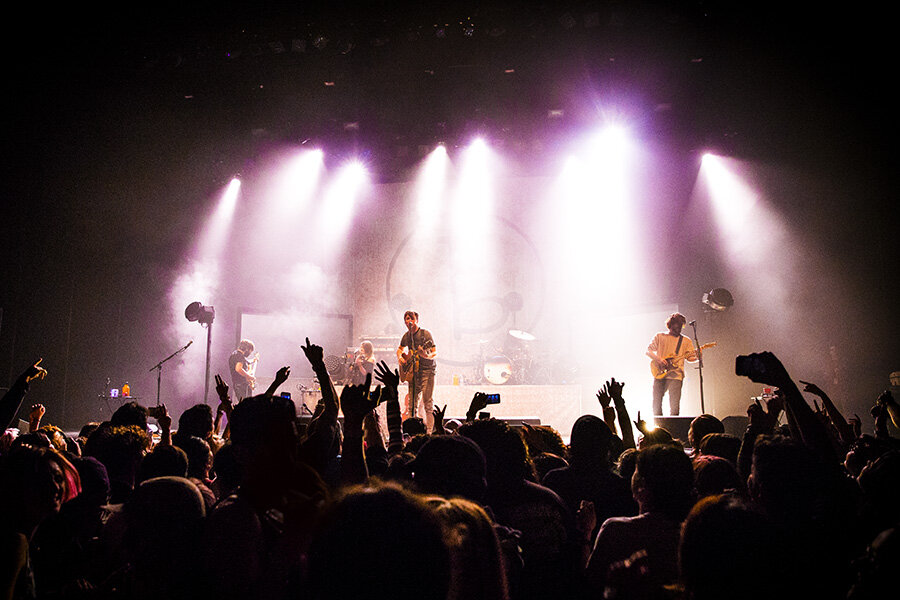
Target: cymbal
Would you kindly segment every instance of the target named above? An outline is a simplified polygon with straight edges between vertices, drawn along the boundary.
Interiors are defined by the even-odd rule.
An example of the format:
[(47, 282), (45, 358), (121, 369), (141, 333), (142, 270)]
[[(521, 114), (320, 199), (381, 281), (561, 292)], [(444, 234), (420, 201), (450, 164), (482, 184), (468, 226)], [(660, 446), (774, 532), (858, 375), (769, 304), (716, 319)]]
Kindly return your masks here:
[(508, 334), (517, 339), (524, 341), (535, 341), (537, 337), (523, 330), (509, 330)]

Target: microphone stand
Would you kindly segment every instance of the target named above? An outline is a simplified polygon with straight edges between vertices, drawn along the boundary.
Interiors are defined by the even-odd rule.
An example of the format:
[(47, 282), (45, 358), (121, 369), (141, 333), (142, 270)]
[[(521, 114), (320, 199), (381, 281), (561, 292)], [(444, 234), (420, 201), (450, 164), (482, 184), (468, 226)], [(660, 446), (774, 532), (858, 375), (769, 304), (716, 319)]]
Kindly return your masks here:
[(193, 342), (193, 339), (187, 344), (180, 348), (167, 357), (162, 360), (149, 370), (150, 371), (157, 370), (157, 401), (156, 405), (160, 406), (160, 393), (161, 379), (162, 365), (179, 354), (185, 351)]
[(689, 324), (693, 329), (695, 346), (698, 350), (698, 367), (700, 391), (701, 414), (705, 414), (704, 390), (703, 381), (703, 365), (702, 352), (699, 350), (700, 346), (697, 336), (696, 320), (689, 322)]

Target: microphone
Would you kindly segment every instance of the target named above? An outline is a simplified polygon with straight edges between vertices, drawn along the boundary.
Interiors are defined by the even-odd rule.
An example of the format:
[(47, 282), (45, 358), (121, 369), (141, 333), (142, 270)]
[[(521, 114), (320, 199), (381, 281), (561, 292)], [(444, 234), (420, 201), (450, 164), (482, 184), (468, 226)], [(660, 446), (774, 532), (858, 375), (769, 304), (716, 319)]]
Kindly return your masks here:
[(688, 325), (693, 326), (696, 324), (696, 320), (693, 320), (689, 322)]
[(193, 340), (190, 340), (183, 348), (183, 350), (188, 348), (193, 342)]

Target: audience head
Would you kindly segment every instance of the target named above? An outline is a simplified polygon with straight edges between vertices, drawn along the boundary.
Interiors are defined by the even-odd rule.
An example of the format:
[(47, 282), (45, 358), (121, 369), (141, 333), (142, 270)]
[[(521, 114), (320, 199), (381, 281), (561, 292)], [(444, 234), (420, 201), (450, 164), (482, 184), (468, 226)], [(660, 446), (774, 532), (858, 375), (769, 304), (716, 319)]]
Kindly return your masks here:
[(89, 505), (100, 506), (107, 504), (109, 500), (110, 488), (109, 476), (105, 467), (100, 461), (92, 457), (74, 457), (71, 462), (79, 474), (81, 485), (81, 492), (77, 500)]
[(752, 499), (766, 514), (780, 525), (805, 521), (809, 517), (815, 495), (821, 485), (819, 464), (805, 447), (791, 439), (776, 435), (758, 437), (754, 447), (751, 470), (748, 480), (748, 487)]
[(739, 498), (727, 495), (715, 495), (703, 499), (693, 508), (684, 523), (679, 551), (679, 563), (686, 599), (691, 600), (715, 600), (721, 598), (734, 598), (750, 600), (773, 597), (779, 593), (781, 581), (778, 574), (784, 562), (780, 560), (774, 529), (767, 519)]
[(444, 525), (445, 539), (450, 550), (452, 568), (449, 600), (505, 600), (508, 596), (507, 581), (503, 555), (498, 537), (492, 521), (483, 508), (474, 502), (460, 498), (431, 497), (427, 501)]
[(477, 444), (465, 437), (456, 435), (431, 436), (421, 448), (409, 466), (412, 471), (415, 485), (422, 493), (435, 494), (447, 497), (460, 496), (482, 503), (486, 490), (486, 463), (484, 454)]
[(218, 492), (220, 498), (225, 496), (233, 491), (240, 485), (241, 479), (241, 471), (235, 456), (234, 448), (230, 442), (226, 442), (215, 454), (213, 460), (213, 467), (216, 476), (215, 481), (215, 486)]
[(460, 426), (459, 433), (475, 442), (482, 450), (486, 458), (488, 487), (492, 487), (521, 480), (534, 480), (534, 470), (523, 439), (519, 432), (500, 419), (478, 419)]
[(212, 436), (214, 422), (212, 409), (209, 405), (203, 404), (197, 404), (184, 411), (180, 417), (178, 423), (177, 436), (185, 438), (193, 436), (203, 439), (208, 439)]
[(608, 468), (610, 461), (610, 454), (613, 442), (613, 435), (609, 428), (603, 420), (593, 415), (585, 415), (578, 418), (573, 425), (571, 433), (569, 453), (571, 465), (576, 468)]
[(639, 448), (642, 449), (648, 448), (654, 445), (680, 445), (668, 430), (662, 427), (655, 427), (642, 436), (639, 442)]
[(546, 452), (537, 455), (532, 458), (532, 461), (536, 477), (536, 481), (541, 482), (546, 474), (553, 470), (568, 467), (569, 465), (568, 461), (562, 457), (552, 453)]
[(653, 445), (638, 452), (635, 471), (632, 480), (632, 491), (642, 513), (651, 512), (661, 513), (671, 520), (682, 521), (692, 506), (695, 500), (693, 467), (690, 459), (678, 445)]
[(411, 417), (402, 422), (401, 429), (402, 427), (402, 433), (410, 437), (427, 433), (427, 429), (424, 420), (419, 417)]
[(188, 467), (188, 477), (204, 480), (209, 479), (209, 473), (212, 467), (213, 459), (212, 451), (207, 441), (199, 437), (193, 436), (186, 438), (182, 438), (179, 442), (179, 446), (185, 453), (187, 457)]
[(315, 600), (358, 598), (385, 599), (405, 598), (445, 600), (449, 591), (451, 563), (440, 519), (422, 498), (397, 485), (374, 483), (366, 486), (348, 488), (326, 511), (312, 540), (309, 552), (310, 594)]
[(47, 424), (40, 427), (39, 431), (48, 437), (53, 448), (60, 452), (66, 452), (68, 448), (67, 438), (62, 430), (56, 426)]
[(717, 456), (723, 458), (736, 465), (738, 455), (742, 441), (741, 438), (728, 434), (722, 433), (709, 433), (702, 440), (699, 447), (699, 454), (704, 455)]
[(530, 456), (534, 457), (540, 454), (548, 453), (553, 454), (564, 459), (568, 456), (568, 450), (559, 432), (554, 428), (544, 425), (539, 425), (535, 426), (523, 426), (520, 431), (527, 446)]
[(137, 425), (117, 426), (105, 422), (89, 437), (85, 447), (85, 455), (97, 458), (106, 468), (111, 482), (117, 482), (133, 488), (139, 466), (146, 450), (149, 448), (151, 440), (149, 434)]
[(688, 436), (688, 445), (696, 451), (706, 435), (713, 433), (725, 433), (724, 425), (719, 419), (712, 415), (706, 414), (702, 414), (693, 419), (689, 427)]
[(13, 530), (30, 537), (38, 524), (53, 514), (58, 513), (64, 503), (76, 497), (81, 491), (80, 477), (77, 470), (61, 453), (52, 448), (23, 445), (12, 449), (0, 459), (0, 530), (8, 531)]
[(745, 490), (745, 486), (734, 464), (721, 457), (709, 455), (704, 455), (694, 458), (693, 462), (695, 477), (695, 486), (699, 498), (720, 494), (730, 491), (742, 494)]
[(171, 476), (184, 478), (188, 476), (188, 458), (184, 450), (177, 446), (160, 444), (144, 457), (140, 465), (138, 477), (138, 483), (158, 477)]
[(124, 508), (126, 526), (124, 546), (129, 562), (134, 570), (136, 585), (153, 587), (155, 593), (164, 598), (195, 598), (200, 586), (196, 576), (199, 566), (200, 544), (205, 513), (205, 506), (201, 493), (193, 483), (182, 477), (159, 477), (145, 481), (137, 487)]
[(148, 429), (148, 409), (135, 401), (130, 401), (120, 406), (113, 414), (110, 419), (109, 424), (116, 426), (125, 426), (134, 425), (145, 431)]
[(628, 448), (621, 453), (617, 462), (617, 473), (627, 482), (631, 482), (634, 472), (637, 458), (638, 450), (634, 448)]

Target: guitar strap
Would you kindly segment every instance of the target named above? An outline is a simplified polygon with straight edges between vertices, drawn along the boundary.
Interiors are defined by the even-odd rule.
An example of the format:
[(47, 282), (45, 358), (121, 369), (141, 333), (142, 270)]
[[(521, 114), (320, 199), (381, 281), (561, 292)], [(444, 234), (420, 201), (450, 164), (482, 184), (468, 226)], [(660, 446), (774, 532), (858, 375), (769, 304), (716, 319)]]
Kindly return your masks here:
[(684, 338), (684, 336), (679, 335), (679, 339), (675, 350), (675, 354), (676, 358), (679, 355), (681, 346)]

